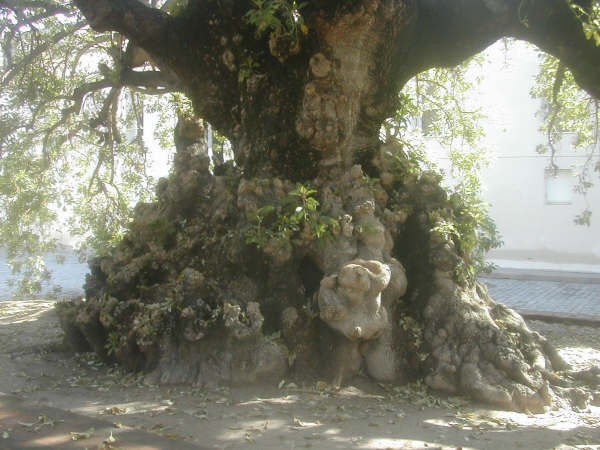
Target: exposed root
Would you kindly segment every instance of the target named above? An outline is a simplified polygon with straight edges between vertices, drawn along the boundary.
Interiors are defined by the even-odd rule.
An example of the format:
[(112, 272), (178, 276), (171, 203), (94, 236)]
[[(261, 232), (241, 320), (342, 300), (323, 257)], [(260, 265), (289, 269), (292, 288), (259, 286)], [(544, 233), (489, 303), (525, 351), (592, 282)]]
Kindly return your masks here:
[[(560, 372), (568, 366), (543, 336), (529, 329), (522, 318), (512, 310), (491, 300), (483, 286), (472, 288), (455, 285), (452, 290), (447, 289), (453, 285), (446, 279), (438, 285), (439, 291), (433, 295), (426, 309), (426, 337), (432, 347), (432, 371), (426, 378), (426, 382), (433, 388), (449, 392), (460, 392), (465, 393), (480, 401), (504, 408), (540, 412), (551, 405), (557, 393), (566, 392), (558, 387), (567, 383)], [(578, 396), (577, 405), (582, 404)]]

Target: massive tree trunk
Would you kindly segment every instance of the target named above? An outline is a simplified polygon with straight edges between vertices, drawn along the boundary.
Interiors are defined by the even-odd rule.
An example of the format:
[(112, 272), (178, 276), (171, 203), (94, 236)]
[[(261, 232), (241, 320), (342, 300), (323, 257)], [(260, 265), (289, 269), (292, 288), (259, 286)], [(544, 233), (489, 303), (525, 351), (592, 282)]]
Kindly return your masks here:
[[(566, 60), (586, 90), (599, 95), (600, 52), (582, 36), (581, 27), (564, 2), (391, 0), (311, 1), (300, 11), (304, 25), (288, 11), (274, 11), (282, 25), (257, 35), (257, 26), (246, 14), (254, 4), (240, 0), (191, 2), (175, 17), (132, 0), (77, 0), (77, 4), (95, 29), (119, 31), (150, 54), (154, 63), (178, 76), (197, 113), (231, 140), (236, 160), (210, 169), (202, 121), (183, 117), (175, 131), (177, 151), (173, 174), (157, 186), (158, 202), (139, 205), (127, 236), (111, 255), (94, 261), (86, 286), (86, 301), (62, 308), (63, 323), (71, 342), (84, 343), (108, 359), (115, 359), (131, 369), (148, 371), (157, 381), (175, 383), (243, 382), (290, 377), (326, 377), (338, 385), (363, 370), (374, 379), (398, 383), (422, 377), (432, 389), (463, 394), (504, 407), (539, 411), (553, 400), (553, 384), (564, 364), (544, 338), (529, 330), (518, 314), (492, 301), (468, 270), (470, 256), (453, 229), (470, 220), (460, 199), (446, 194), (437, 175), (423, 170), (397, 142), (380, 142), (379, 127), (398, 108), (398, 88), (416, 73), (431, 66), (455, 64), (505, 35), (525, 38)], [(545, 24), (553, 24), (552, 32), (543, 31)]]

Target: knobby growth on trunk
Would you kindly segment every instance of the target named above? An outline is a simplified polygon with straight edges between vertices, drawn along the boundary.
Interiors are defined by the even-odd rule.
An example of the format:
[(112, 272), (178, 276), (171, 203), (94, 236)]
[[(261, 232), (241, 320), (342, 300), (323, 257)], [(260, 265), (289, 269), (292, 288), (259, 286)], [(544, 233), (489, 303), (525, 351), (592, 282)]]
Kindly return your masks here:
[[(423, 378), (430, 387), (449, 393), (463, 393), (501, 407), (540, 411), (560, 392), (570, 392), (558, 372), (566, 366), (544, 337), (529, 330), (520, 316), (492, 300), (469, 272), (471, 252), (459, 233), (473, 222), (460, 198), (446, 194), (436, 173), (425, 171), (398, 142), (380, 142), (379, 127), (398, 108), (398, 89), (412, 76), (428, 67), (456, 64), (505, 35), (526, 39), (564, 60), (587, 91), (600, 96), (600, 50), (584, 37), (580, 24), (563, 0), (534, 1), (314, 0), (295, 10), (292, 2), (269, 0), (262, 4), (243, 1), (190, 2), (170, 14), (133, 0), (76, 0), (93, 29), (119, 31), (147, 53), (154, 64), (178, 79), (200, 119), (182, 116), (175, 131), (177, 152), (172, 175), (157, 185), (158, 202), (138, 205), (128, 234), (111, 255), (94, 260), (86, 286), (86, 301), (61, 306), (60, 312), (68, 340), (134, 370), (146, 370), (154, 380), (165, 383), (245, 382), (292, 377), (324, 377), (338, 386), (362, 370), (378, 381), (403, 382)], [(212, 167), (203, 132), (207, 120), (231, 141), (236, 161)]]

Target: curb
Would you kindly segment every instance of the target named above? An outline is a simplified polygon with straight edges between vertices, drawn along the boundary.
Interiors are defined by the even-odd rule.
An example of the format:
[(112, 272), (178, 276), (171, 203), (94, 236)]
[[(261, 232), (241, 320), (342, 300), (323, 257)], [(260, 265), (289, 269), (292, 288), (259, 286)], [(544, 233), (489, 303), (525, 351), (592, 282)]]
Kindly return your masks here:
[(590, 272), (569, 272), (550, 270), (532, 270), (518, 269), (500, 268), (488, 274), (482, 274), (479, 278), (483, 280), (488, 279), (512, 279), (522, 281), (549, 281), (575, 283), (588, 284), (600, 284), (600, 273)]
[(591, 315), (584, 316), (573, 314), (538, 311), (518, 309), (514, 310), (527, 320), (538, 320), (546, 322), (568, 324), (595, 327), (600, 327), (600, 317)]

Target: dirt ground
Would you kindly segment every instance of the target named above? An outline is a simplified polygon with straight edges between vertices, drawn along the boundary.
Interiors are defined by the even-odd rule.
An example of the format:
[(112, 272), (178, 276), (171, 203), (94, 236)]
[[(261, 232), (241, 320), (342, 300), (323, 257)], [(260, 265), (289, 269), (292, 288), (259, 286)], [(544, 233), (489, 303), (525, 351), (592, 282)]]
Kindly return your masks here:
[[(144, 430), (170, 439), (174, 450), (184, 441), (206, 448), (296, 449), (301, 448), (330, 449), (563, 449), (571, 448), (600, 449), (600, 407), (591, 406), (586, 410), (557, 409), (538, 415), (491, 410), (471, 404), (460, 398), (439, 398), (420, 386), (399, 387), (380, 385), (361, 378), (353, 380), (352, 385), (335, 392), (324, 381), (310, 386), (297, 386), (284, 380), (277, 386), (246, 386), (233, 388), (159, 387), (145, 384), (142, 377), (102, 365), (90, 354), (73, 355), (60, 351), (61, 331), (50, 301), (0, 301), (0, 392), (24, 398), (29, 405), (51, 406), (112, 423), (115, 428)], [(568, 361), (578, 367), (600, 362), (600, 328), (532, 322), (531, 327), (540, 331), (553, 340)], [(0, 429), (0, 448), (12, 431)], [(86, 430), (73, 429), (73, 436), (85, 436)], [(44, 418), (44, 422), (52, 424), (52, 418)], [(117, 442), (110, 448), (118, 448)]]

